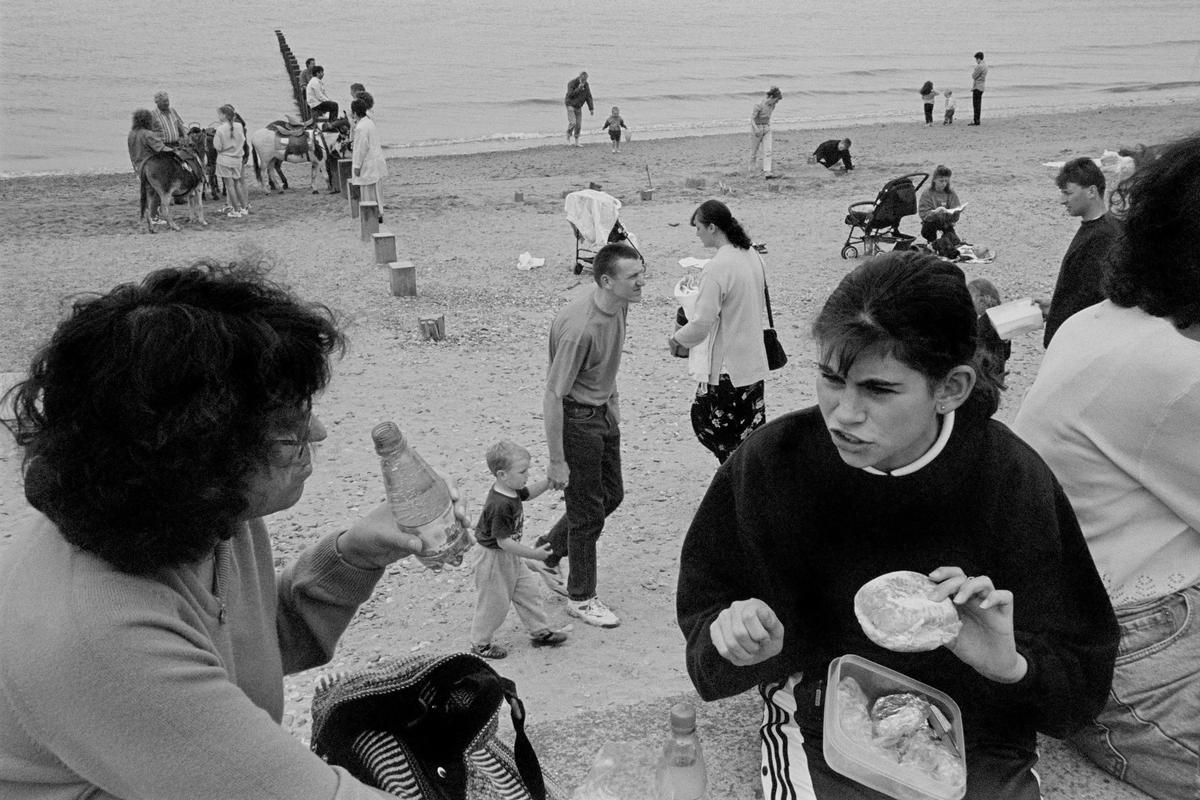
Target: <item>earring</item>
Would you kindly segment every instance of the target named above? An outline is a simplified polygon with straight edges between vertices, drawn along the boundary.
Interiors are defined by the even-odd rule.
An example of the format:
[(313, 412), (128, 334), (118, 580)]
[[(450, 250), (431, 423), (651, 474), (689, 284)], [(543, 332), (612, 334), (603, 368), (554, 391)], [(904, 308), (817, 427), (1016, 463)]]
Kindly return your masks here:
[(945, 404), (939, 404), (938, 408), (938, 412), (942, 414), (946, 414), (946, 408)]

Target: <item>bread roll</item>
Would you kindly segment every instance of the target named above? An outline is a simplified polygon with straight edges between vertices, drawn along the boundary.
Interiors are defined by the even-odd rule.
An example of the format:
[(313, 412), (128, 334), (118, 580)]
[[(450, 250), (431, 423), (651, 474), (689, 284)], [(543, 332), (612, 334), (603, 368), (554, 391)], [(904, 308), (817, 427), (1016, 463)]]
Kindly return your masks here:
[(936, 584), (924, 574), (910, 571), (899, 571), (882, 575), (863, 585), (854, 596), (854, 610), (865, 634), (875, 643), (890, 650), (902, 652), (915, 652), (932, 650), (954, 641), (962, 626), (956, 608), (948, 598), (935, 603), (931, 598)]

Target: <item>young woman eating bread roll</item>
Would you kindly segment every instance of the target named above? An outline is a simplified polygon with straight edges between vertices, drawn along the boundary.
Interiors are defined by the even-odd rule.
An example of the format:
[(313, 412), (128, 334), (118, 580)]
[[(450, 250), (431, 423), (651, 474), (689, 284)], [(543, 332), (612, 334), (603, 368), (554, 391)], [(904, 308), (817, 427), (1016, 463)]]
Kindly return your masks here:
[[(688, 671), (700, 695), (709, 701), (758, 687), (763, 697), (763, 797), (848, 798), (876, 796), (827, 767), (822, 755), (822, 707), (828, 662), (846, 653), (857, 654), (944, 691), (960, 704), (966, 736), (967, 798), (1038, 800), (1036, 733), (1062, 737), (1081, 727), (1104, 703), (1116, 654), (1117, 630), (1112, 610), (1067, 499), (1046, 464), (992, 415), (998, 406), (998, 389), (978, 367), (976, 317), (963, 272), (951, 262), (916, 252), (892, 252), (866, 261), (842, 280), (815, 321), (817, 406), (783, 415), (753, 432), (718, 471), (690, 526), (683, 547), (677, 598), (678, 621), (686, 637)], [(951, 600), (962, 627), (943, 647), (900, 653), (870, 640), (855, 615), (854, 598), (860, 588), (881, 575), (904, 570), (920, 573), (937, 585), (932, 601)]]

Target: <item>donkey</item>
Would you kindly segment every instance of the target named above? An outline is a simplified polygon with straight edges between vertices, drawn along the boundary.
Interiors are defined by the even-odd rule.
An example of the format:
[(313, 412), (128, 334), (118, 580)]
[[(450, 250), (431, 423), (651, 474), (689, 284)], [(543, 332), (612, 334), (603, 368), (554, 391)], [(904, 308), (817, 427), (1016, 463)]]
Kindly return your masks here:
[(204, 226), (208, 225), (204, 217), (202, 193), (205, 183), (205, 166), (204, 131), (194, 126), (187, 135), (187, 144), (180, 146), (175, 153), (157, 152), (147, 160), (141, 169), (140, 192), (140, 220), (145, 219), (148, 233), (155, 233), (152, 220), (160, 212), (171, 228), (176, 231), (180, 230), (173, 217), (171, 210), (173, 197), (185, 197), (188, 201), (190, 218)]

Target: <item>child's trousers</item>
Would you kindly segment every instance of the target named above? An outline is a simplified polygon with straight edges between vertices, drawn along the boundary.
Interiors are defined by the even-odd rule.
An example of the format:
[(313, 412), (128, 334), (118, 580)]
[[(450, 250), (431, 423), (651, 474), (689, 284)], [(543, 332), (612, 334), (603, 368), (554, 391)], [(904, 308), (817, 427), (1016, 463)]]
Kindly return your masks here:
[(476, 609), (470, 635), (472, 645), (482, 645), (490, 643), (495, 632), (503, 623), (511, 606), (515, 607), (530, 636), (549, 629), (540, 590), (541, 580), (524, 562), (522, 557), (504, 551), (480, 546), (476, 547), (473, 566), (477, 595)]

